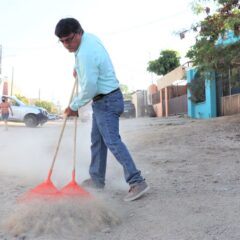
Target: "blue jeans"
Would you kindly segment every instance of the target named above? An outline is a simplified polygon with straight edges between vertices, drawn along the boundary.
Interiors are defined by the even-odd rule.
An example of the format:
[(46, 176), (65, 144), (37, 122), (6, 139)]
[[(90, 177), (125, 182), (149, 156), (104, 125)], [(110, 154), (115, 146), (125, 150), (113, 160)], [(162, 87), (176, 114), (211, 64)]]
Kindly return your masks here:
[(123, 110), (124, 106), (123, 101), (123, 96), (120, 90), (106, 96), (101, 99), (92, 103), (93, 114), (92, 119), (91, 146), (91, 162), (89, 172), (90, 175), (95, 184), (99, 187), (104, 187), (105, 183), (106, 168), (107, 162), (107, 149), (109, 149), (120, 164), (122, 165), (126, 182), (131, 186), (133, 186), (140, 182), (144, 181), (140, 171), (136, 167), (134, 162), (127, 148), (124, 143), (123, 143), (119, 134), (119, 118)]

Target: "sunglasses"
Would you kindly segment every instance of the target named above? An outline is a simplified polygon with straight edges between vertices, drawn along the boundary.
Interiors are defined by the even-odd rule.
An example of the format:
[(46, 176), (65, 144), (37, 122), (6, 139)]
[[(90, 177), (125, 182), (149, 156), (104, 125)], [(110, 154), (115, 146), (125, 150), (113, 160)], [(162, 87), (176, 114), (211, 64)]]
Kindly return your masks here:
[(60, 41), (63, 45), (65, 43), (66, 44), (70, 44), (73, 40), (76, 34), (75, 32), (73, 35), (73, 36), (63, 39), (59, 39), (59, 43)]

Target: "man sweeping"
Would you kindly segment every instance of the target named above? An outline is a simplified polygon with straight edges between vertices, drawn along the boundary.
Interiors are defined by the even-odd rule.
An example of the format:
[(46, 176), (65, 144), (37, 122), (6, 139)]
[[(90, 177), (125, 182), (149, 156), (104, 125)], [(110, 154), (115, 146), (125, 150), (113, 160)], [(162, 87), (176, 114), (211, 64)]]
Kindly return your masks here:
[(73, 18), (66, 18), (60, 20), (57, 24), (55, 30), (55, 34), (66, 49), (75, 54), (75, 60), (74, 77), (77, 77), (80, 90), (69, 106), (66, 108), (65, 113), (68, 116), (78, 116), (78, 109), (91, 101), (93, 113), (92, 118), (91, 147), (91, 161), (89, 171), (90, 177), (81, 184), (86, 187), (104, 188), (107, 162), (107, 150), (109, 149), (120, 164), (122, 165), (126, 182), (130, 185), (129, 191), (124, 200), (131, 201), (140, 198), (149, 188), (145, 180), (136, 166), (125, 144), (123, 143), (119, 134), (119, 116), (123, 113), (124, 107), (123, 95), (119, 87), (119, 82), (116, 77), (113, 65), (108, 53), (100, 40), (92, 34), (85, 32), (78, 21)]

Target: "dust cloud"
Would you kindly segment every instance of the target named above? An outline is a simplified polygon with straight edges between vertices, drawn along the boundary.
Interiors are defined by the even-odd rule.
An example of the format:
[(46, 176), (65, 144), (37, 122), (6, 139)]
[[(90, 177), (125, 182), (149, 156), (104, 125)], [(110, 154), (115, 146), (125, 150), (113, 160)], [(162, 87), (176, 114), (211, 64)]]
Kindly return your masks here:
[[(21, 124), (9, 123), (9, 131), (4, 131), (3, 125), (0, 125), (0, 136), (1, 134), (0, 145), (1, 156), (0, 159), (0, 172), (14, 176), (21, 177), (23, 181), (30, 183), (30, 187), (33, 187), (46, 179), (53, 160), (62, 127), (62, 121), (50, 122), (41, 127), (33, 128), (28, 128)], [(59, 188), (61, 188), (69, 182), (72, 176), (73, 162), (74, 125), (72, 120), (68, 120), (62, 139), (54, 166), (52, 175), (52, 179), (55, 185)], [(91, 121), (81, 122), (79, 119), (77, 128), (76, 179), (79, 184), (84, 180), (89, 177), (89, 165), (91, 160), (90, 143)], [(113, 179), (105, 184), (127, 190), (128, 187), (124, 181), (122, 168), (109, 151), (108, 153), (108, 166), (106, 180)]]
[(65, 198), (52, 201), (34, 200), (29, 202), (18, 204), (13, 207), (11, 212), (0, 224), (0, 231), (7, 232), (9, 237), (16, 237), (19, 239), (47, 239), (69, 239), (81, 239), (85, 240), (89, 234), (94, 235), (95, 232), (111, 232), (112, 227), (121, 223), (120, 219), (114, 211), (104, 205), (100, 200), (94, 199), (88, 201), (77, 198)]
[[(51, 166), (62, 127), (62, 122), (57, 122), (53, 123), (48, 123), (42, 127), (32, 128), (28, 128), (23, 125), (17, 125), (13, 123), (9, 123), (9, 131), (4, 131), (3, 126), (0, 126), (0, 136), (1, 134), (0, 147), (1, 154), (0, 161), (0, 171), (13, 175), (21, 176), (34, 184), (45, 179)], [(56, 159), (52, 176), (53, 181), (60, 187), (66, 184), (71, 178), (71, 174), (73, 167), (73, 141), (74, 131), (73, 122), (69, 120), (66, 126)], [(77, 142), (76, 178), (81, 181), (88, 176), (88, 168), (90, 161), (90, 123), (78, 123)]]
[[(64, 199), (52, 202), (35, 201), (25, 204), (16, 203), (17, 198), (45, 181), (53, 159), (62, 126), (62, 121), (50, 123), (46, 123), (43, 127), (32, 128), (28, 128), (20, 124), (9, 123), (9, 131), (4, 131), (0, 123), (0, 169), (1, 189), (0, 198), (2, 205), (0, 219), (0, 239), (32, 239), (36, 240), (75, 239), (82, 239), (86, 240), (89, 235), (93, 236), (96, 231), (105, 234), (111, 232), (112, 227), (121, 223), (121, 211), (114, 207), (113, 199), (122, 197), (128, 189), (128, 185), (124, 182), (123, 171), (119, 164), (114, 158), (110, 152), (108, 156), (108, 166), (106, 180), (106, 186), (104, 193), (108, 196), (107, 199), (101, 198), (101, 193), (94, 193), (94, 200), (85, 202), (79, 199)], [(60, 189), (71, 181), (73, 165), (73, 146), (74, 126), (73, 121), (69, 120), (66, 126), (54, 167), (51, 179), (55, 186)], [(91, 122), (78, 122), (77, 134), (77, 151), (76, 174), (76, 181), (80, 184), (85, 179), (89, 177), (88, 171), (91, 158), (90, 147), (90, 142)], [(118, 192), (111, 192), (114, 188), (118, 189)], [(117, 209), (116, 212), (111, 209)]]

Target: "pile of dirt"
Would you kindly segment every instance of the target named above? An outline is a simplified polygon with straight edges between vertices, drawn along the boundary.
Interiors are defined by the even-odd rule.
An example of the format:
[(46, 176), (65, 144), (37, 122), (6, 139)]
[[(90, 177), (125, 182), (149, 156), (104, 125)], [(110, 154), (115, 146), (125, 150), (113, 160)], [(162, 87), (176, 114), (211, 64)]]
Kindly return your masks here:
[(5, 217), (1, 225), (1, 230), (9, 234), (9, 237), (13, 236), (19, 239), (35, 239), (40, 237), (44, 239), (64, 239), (62, 240), (71, 239), (73, 240), (78, 239), (87, 239), (87, 236), (94, 232), (107, 232), (114, 226), (120, 223), (120, 219), (113, 211), (98, 200), (88, 200), (88, 201), (76, 198), (66, 198), (62, 199), (58, 199), (53, 201), (34, 200), (12, 206), (11, 212)]

